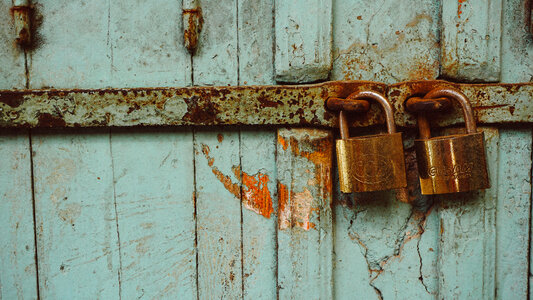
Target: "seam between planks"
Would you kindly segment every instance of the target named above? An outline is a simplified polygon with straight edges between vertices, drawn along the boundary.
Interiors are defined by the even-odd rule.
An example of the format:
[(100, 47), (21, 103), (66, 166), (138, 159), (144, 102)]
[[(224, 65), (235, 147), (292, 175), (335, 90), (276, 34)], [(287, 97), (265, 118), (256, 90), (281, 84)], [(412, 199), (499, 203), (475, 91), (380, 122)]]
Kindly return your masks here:
[[(37, 231), (38, 233), (37, 227), (36, 216), (35, 193), (34, 168), (33, 156), (32, 139), (32, 135), (31, 130), (28, 130), (28, 139), (29, 143), (30, 161), (31, 190), (32, 200), (32, 204), (34, 228), (34, 250), (36, 277), (36, 283), (37, 287), (36, 289), (37, 295), (37, 299), (40, 299), (40, 295), (39, 272), (39, 267), (37, 237)], [(28, 85), (28, 80), (27, 83)]]
[[(533, 231), (531, 224), (532, 213), (532, 209), (531, 204), (530, 204), (529, 213), (529, 220), (530, 224), (529, 228), (528, 249), (527, 256), (528, 266), (527, 270), (528, 282), (526, 289), (526, 294), (528, 299), (531, 299), (531, 283), (532, 285), (531, 276), (531, 256), (532, 234), (532, 229)], [(533, 165), (532, 163), (529, 173), (530, 181), (532, 184), (532, 193), (530, 193), (530, 197), (529, 202), (530, 203), (532, 203), (533, 199)], [(531, 154), (531, 158), (533, 162), (533, 139), (532, 137)], [(533, 126), (530, 133), (533, 138)], [(503, 8), (502, 11), (503, 13)], [(502, 54), (501, 57), (503, 56)]]
[(112, 147), (112, 131), (110, 128), (109, 133), (109, 142), (111, 162), (112, 175), (113, 197), (115, 217), (116, 230), (117, 234), (118, 247), (119, 263), (119, 268), (117, 276), (118, 276), (119, 299), (122, 299), (122, 285), (121, 281), (122, 273), (122, 256), (121, 243), (119, 227), (118, 216), (116, 196), (116, 189), (115, 184), (116, 186), (115, 175), (115, 168)]
[[(199, 263), (198, 265), (199, 260), (198, 253), (198, 229), (197, 206), (197, 193), (196, 170), (196, 131), (193, 127), (192, 131), (193, 147), (192, 146), (193, 156), (193, 187), (194, 209), (194, 215), (195, 237), (194, 243), (195, 251), (195, 268), (196, 272), (195, 276), (196, 284), (196, 298), (199, 299), (199, 277), (198, 279), (199, 273), (198, 269)], [(192, 63), (192, 55), (191, 57), (191, 65)]]

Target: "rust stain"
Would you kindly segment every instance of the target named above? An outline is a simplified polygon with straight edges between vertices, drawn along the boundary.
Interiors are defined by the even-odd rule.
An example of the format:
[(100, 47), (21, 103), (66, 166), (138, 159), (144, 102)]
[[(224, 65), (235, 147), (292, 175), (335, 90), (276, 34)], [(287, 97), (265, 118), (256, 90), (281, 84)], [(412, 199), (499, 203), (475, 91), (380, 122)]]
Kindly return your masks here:
[(502, 104), (500, 105), (494, 105), (484, 106), (480, 106), (472, 107), (473, 110), (480, 110), (491, 109), (505, 107), (509, 105), (507, 104)]
[[(260, 172), (253, 175), (250, 175), (242, 171), (240, 167), (234, 166), (232, 170), (238, 181), (237, 183), (233, 182), (229, 176), (223, 174), (218, 168), (214, 166), (214, 159), (209, 155), (210, 151), (209, 147), (203, 143), (202, 147), (202, 151), (207, 160), (212, 172), (215, 176), (231, 194), (242, 201), (244, 207), (261, 215), (269, 219), (274, 212), (271, 194), (268, 188), (269, 176)], [(241, 189), (241, 183), (242, 185), (242, 192)]]
[(66, 123), (64, 119), (60, 117), (54, 116), (48, 113), (43, 113), (39, 115), (38, 120), (39, 126), (44, 127), (65, 127)]
[(430, 24), (433, 20), (432, 17), (428, 14), (422, 13), (424, 14), (417, 14), (413, 20), (405, 25), (407, 27), (416, 27), (422, 20), (426, 20), (430, 22)]
[(203, 19), (202, 12), (201, 8), (196, 8), (194, 9), (183, 9), (182, 14), (183, 19), (185, 24), (184, 25), (184, 41), (185, 45), (189, 52), (193, 54), (198, 46), (199, 36), (203, 26), (204, 21)]
[(463, 3), (464, 3), (468, 0), (458, 0), (458, 5), (457, 14), (458, 18), (461, 18), (462, 11), (462, 7)]
[(222, 142), (224, 138), (222, 134), (220, 133), (218, 134), (217, 135), (217, 139), (220, 144)]
[(17, 108), (18, 107), (23, 103), (24, 98), (23, 93), (19, 92), (2, 92), (4, 93), (0, 93), (0, 102), (8, 105), (13, 108)]
[(233, 170), (236, 176), (242, 180), (242, 200), (243, 204), (246, 208), (259, 214), (269, 219), (273, 211), (274, 213), (272, 200), (270, 192), (268, 188), (269, 176), (260, 172), (250, 176), (250, 175), (242, 171), (238, 168), (234, 168)]

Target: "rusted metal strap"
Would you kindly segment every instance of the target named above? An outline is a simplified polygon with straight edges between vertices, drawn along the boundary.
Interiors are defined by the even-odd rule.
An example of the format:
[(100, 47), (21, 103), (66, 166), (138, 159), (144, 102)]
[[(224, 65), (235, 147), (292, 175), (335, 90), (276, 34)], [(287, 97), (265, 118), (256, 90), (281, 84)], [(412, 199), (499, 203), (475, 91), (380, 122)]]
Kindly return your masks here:
[[(88, 127), (111, 126), (186, 126), (209, 125), (276, 125), (337, 127), (337, 112), (326, 110), (326, 101), (330, 98), (345, 98), (355, 92), (368, 90), (386, 94), (394, 107), (396, 124), (400, 126), (415, 126), (417, 117), (405, 111), (405, 101), (411, 97), (422, 97), (435, 87), (453, 87), (463, 92), (469, 99), (475, 111), (477, 124), (502, 123), (533, 123), (533, 83), (515, 84), (457, 84), (444, 81), (411, 81), (388, 86), (381, 83), (361, 81), (332, 81), (318, 84), (303, 85), (166, 88), (79, 90), (0, 90), (0, 127), (8, 128), (25, 127)], [(351, 119), (350, 126), (366, 126), (384, 122), (384, 118), (377, 105), (371, 105), (370, 111)], [(462, 122), (462, 115), (457, 108), (434, 117), (435, 125), (450, 125)]]

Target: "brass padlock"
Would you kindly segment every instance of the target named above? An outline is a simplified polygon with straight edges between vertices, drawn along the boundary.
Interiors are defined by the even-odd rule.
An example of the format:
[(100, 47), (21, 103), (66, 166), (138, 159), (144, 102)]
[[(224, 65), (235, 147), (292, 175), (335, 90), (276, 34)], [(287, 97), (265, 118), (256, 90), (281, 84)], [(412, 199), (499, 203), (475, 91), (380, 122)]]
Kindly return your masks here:
[(406, 187), (406, 179), (404, 155), (402, 137), (401, 133), (397, 133), (393, 117), (393, 108), (383, 95), (372, 91), (364, 91), (350, 95), (349, 99), (355, 100), (360, 99), (377, 101), (383, 107), (386, 117), (388, 133), (365, 136), (349, 137), (348, 127), (345, 112), (341, 110), (339, 114), (339, 124), (341, 135), (341, 139), (336, 141), (337, 157), (339, 173), (340, 189), (343, 193), (376, 191)]
[(439, 88), (431, 91), (423, 98), (428, 99), (446, 97), (455, 100), (462, 106), (466, 128), (466, 134), (460, 134), (438, 137), (431, 137), (429, 124), (424, 114), (418, 114), (418, 123), (420, 134), (420, 139), (415, 140), (415, 145), (422, 195), (462, 192), (486, 188), (490, 187), (486, 163), (483, 132), (477, 132), (477, 130), (471, 105), (465, 95), (459, 91), (448, 88)]

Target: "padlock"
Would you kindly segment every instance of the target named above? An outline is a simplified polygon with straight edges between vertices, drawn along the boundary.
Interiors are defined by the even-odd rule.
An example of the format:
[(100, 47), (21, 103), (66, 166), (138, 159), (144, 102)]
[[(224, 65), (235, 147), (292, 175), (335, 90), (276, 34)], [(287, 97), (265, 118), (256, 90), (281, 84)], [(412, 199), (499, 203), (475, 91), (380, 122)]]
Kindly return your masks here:
[(338, 164), (340, 186), (340, 190), (344, 193), (359, 192), (365, 192), (401, 188), (406, 187), (406, 179), (404, 153), (403, 149), (402, 134), (397, 132), (393, 117), (393, 108), (383, 95), (372, 91), (363, 91), (350, 95), (349, 99), (360, 99), (377, 101), (382, 106), (385, 113), (388, 133), (364, 136), (350, 137), (345, 112), (341, 110), (339, 114), (339, 124), (341, 135), (341, 139), (336, 141), (337, 158)]
[(438, 88), (429, 92), (424, 98), (429, 99), (444, 97), (457, 101), (462, 106), (466, 130), (466, 134), (460, 134), (437, 137), (431, 137), (429, 124), (424, 114), (418, 114), (418, 123), (420, 134), (420, 139), (415, 140), (415, 145), (422, 195), (462, 192), (488, 188), (490, 184), (487, 171), (483, 132), (477, 132), (476, 126), (472, 109), (467, 97), (461, 92), (450, 88)]

